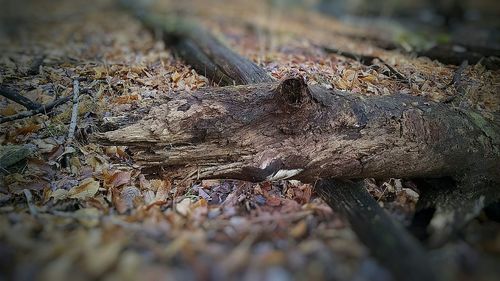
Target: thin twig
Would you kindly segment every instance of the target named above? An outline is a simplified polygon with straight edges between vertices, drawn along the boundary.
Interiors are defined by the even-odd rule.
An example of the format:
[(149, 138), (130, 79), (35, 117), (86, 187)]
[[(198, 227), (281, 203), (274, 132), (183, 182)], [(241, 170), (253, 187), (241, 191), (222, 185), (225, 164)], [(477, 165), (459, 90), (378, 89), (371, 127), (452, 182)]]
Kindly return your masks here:
[(54, 108), (60, 105), (65, 103), (71, 99), (71, 96), (67, 96), (58, 99), (48, 104), (40, 106), (39, 108), (32, 110), (26, 111), (13, 115), (0, 118), (0, 124), (6, 122), (15, 120), (29, 117), (41, 113), (47, 113), (51, 111)]
[(318, 46), (323, 50), (328, 53), (332, 53), (340, 55), (350, 59), (356, 60), (363, 64), (364, 65), (368, 66), (372, 65), (374, 60), (376, 59), (378, 60), (387, 67), (389, 71), (389, 75), (393, 75), (395, 76), (402, 81), (407, 82), (409, 81), (399, 72), (393, 67), (387, 63), (382, 59), (378, 57), (370, 55), (366, 55), (351, 53), (353, 52), (343, 51), (335, 48), (324, 46)]
[(69, 127), (68, 135), (66, 140), (66, 144), (65, 151), (66, 151), (70, 152), (64, 154), (64, 158), (62, 160), (63, 166), (64, 166), (70, 169), (69, 160), (70, 157), (72, 153), (70, 153), (75, 151), (72, 145), (76, 128), (78, 115), (79, 95), (80, 91), (79, 87), (79, 83), (77, 79), (76, 78), (73, 82), (73, 104), (70, 124)]
[(78, 108), (79, 102), (78, 104), (79, 94), (79, 83), (77, 79), (76, 78), (73, 82), (73, 103), (71, 119), (67, 140), (67, 144), (68, 143), (72, 142), (76, 128), (77, 122), (78, 112)]
[(9, 88), (4, 86), (0, 86), (0, 95), (4, 96), (4, 97), (24, 106), (26, 108), (32, 110), (41, 107), (41, 104), (40, 104), (29, 99)]

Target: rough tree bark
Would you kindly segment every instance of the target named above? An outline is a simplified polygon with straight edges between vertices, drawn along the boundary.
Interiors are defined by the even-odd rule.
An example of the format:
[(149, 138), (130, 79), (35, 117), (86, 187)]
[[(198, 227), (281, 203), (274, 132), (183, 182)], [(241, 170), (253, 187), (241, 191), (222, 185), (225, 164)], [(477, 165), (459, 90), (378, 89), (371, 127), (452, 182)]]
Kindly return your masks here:
[(227, 178), (236, 177), (256, 181), (292, 178), (312, 183), (321, 178), (374, 178), (397, 177), (407, 178), (452, 176), (457, 179), (469, 174), (485, 174), (498, 179), (497, 171), (500, 164), (500, 132), (498, 124), (489, 121), (474, 111), (451, 107), (408, 95), (376, 96), (369, 97), (328, 90), (318, 87), (308, 87), (301, 78), (288, 78), (279, 83), (272, 83), (201, 90), (194, 93), (174, 93), (130, 115), (139, 121), (119, 129), (101, 134), (99, 138), (104, 143), (129, 146), (136, 161), (145, 167), (174, 166), (180, 167), (191, 166), (197, 171), (196, 176), (207, 178)]

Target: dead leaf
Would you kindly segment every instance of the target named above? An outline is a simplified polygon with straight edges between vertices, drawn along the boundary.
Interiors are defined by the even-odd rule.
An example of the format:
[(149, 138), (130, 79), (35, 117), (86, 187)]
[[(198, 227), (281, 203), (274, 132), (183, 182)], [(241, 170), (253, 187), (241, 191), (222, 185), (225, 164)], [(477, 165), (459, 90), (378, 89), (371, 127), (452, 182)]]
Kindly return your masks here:
[(70, 189), (68, 193), (68, 197), (71, 198), (83, 200), (93, 197), (97, 192), (99, 188), (100, 184), (100, 183), (92, 178), (88, 178), (84, 180), (79, 184), (79, 185)]
[(103, 171), (104, 183), (105, 187), (109, 188), (123, 186), (121, 185), (129, 184), (131, 179), (131, 172), (129, 171), (114, 171), (110, 172), (106, 171), (104, 173)]
[(50, 197), (54, 199), (54, 202), (68, 198), (68, 190), (62, 189), (57, 189), (51, 193)]

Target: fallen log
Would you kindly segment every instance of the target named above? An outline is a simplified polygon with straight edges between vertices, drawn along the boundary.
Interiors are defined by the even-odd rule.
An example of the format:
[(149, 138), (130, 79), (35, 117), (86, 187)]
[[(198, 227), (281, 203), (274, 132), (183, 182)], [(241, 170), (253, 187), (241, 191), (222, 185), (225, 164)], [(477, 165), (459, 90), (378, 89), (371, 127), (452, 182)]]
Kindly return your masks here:
[[(239, 65), (248, 65), (246, 60), (222, 45), (209, 34), (190, 24), (179, 24), (178, 18), (172, 18), (177, 24), (169, 24), (151, 15), (136, 13), (142, 9), (135, 7), (134, 12), (149, 28), (161, 32), (167, 44), (198, 71), (217, 83), (225, 85), (267, 82), (255, 85), (202, 90), (193, 94), (183, 93), (167, 94), (163, 100), (150, 101), (139, 109), (124, 116), (110, 118), (107, 127), (116, 130), (96, 136), (103, 143), (128, 145), (135, 160), (153, 173), (167, 167), (193, 178), (232, 178), (256, 181), (295, 178), (311, 183), (321, 178), (403, 177), (420, 177), (442, 175), (450, 175), (458, 178), (469, 173), (485, 173), (491, 176), (499, 162), (499, 146), (498, 127), (476, 113), (448, 107), (411, 96), (369, 97), (327, 90), (319, 87), (308, 87), (300, 77), (286, 79), (274, 84), (264, 70), (252, 64), (240, 70)], [(346, 215), (357, 234), (376, 258), (390, 270), (397, 279), (405, 279), (405, 272), (419, 279), (431, 280), (435, 275), (430, 271), (424, 272), (428, 263), (421, 247), (377, 206), (363, 189), (340, 188), (330, 193), (317, 190), (325, 201)], [(398, 260), (398, 252), (410, 254), (410, 263)], [(342, 199), (342, 203), (336, 203), (333, 194)], [(352, 219), (358, 211), (362, 220)], [(476, 165), (477, 160), (486, 160)], [(362, 227), (367, 222), (370, 227)]]
[(197, 171), (196, 176), (206, 178), (226, 178), (237, 177), (252, 181), (258, 181), (291, 178), (307, 182), (313, 182), (321, 178), (376, 178), (399, 177), (403, 178), (451, 176), (459, 180), (464, 175), (485, 174), (498, 179), (497, 171), (500, 166), (500, 132), (498, 123), (487, 120), (475, 111), (456, 108), (407, 95), (377, 96), (369, 97), (316, 87), (308, 87), (300, 77), (284, 79), (283, 82), (200, 90), (194, 93), (179, 93), (167, 94), (165, 99), (150, 105), (149, 109), (130, 113), (136, 119), (141, 114), (142, 119), (119, 129), (98, 135), (102, 143), (129, 146), (136, 162), (144, 167), (174, 166), (179, 167), (191, 166)]

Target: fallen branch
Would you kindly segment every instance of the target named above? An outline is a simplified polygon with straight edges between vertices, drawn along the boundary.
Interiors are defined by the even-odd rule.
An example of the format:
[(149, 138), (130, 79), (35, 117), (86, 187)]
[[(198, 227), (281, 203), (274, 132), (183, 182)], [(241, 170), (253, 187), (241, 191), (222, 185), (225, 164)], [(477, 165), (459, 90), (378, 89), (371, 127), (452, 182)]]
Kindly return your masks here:
[(13, 90), (4, 86), (0, 86), (0, 95), (17, 103), (22, 105), (26, 108), (32, 110), (41, 107), (41, 104), (35, 102), (25, 97)]
[(362, 182), (355, 182), (335, 180), (320, 180), (316, 185), (315, 190), (328, 205), (333, 209), (346, 217), (359, 239), (369, 248), (372, 255), (384, 266), (390, 270), (395, 280), (436, 280), (436, 274), (424, 250), (414, 238), (399, 224), (393, 221), (371, 196), (367, 192)]
[(173, 14), (166, 16), (160, 16), (146, 11), (145, 7), (140, 4), (136, 1), (126, 1), (120, 1), (126, 7), (148, 28), (153, 31), (159, 31), (167, 45), (171, 48), (200, 74), (205, 76), (212, 81), (221, 85), (235, 85), (268, 82), (273, 80), (264, 70), (245, 58), (239, 55), (216, 39), (211, 33), (205, 30), (194, 21), (179, 17)]
[(60, 105), (65, 103), (70, 100), (72, 96), (67, 96), (58, 99), (48, 104), (40, 106), (39, 108), (33, 110), (27, 111), (22, 112), (14, 115), (2, 117), (0, 119), (0, 124), (3, 123), (11, 121), (29, 117), (42, 113), (46, 113), (45, 114), (49, 112), (56, 107)]

